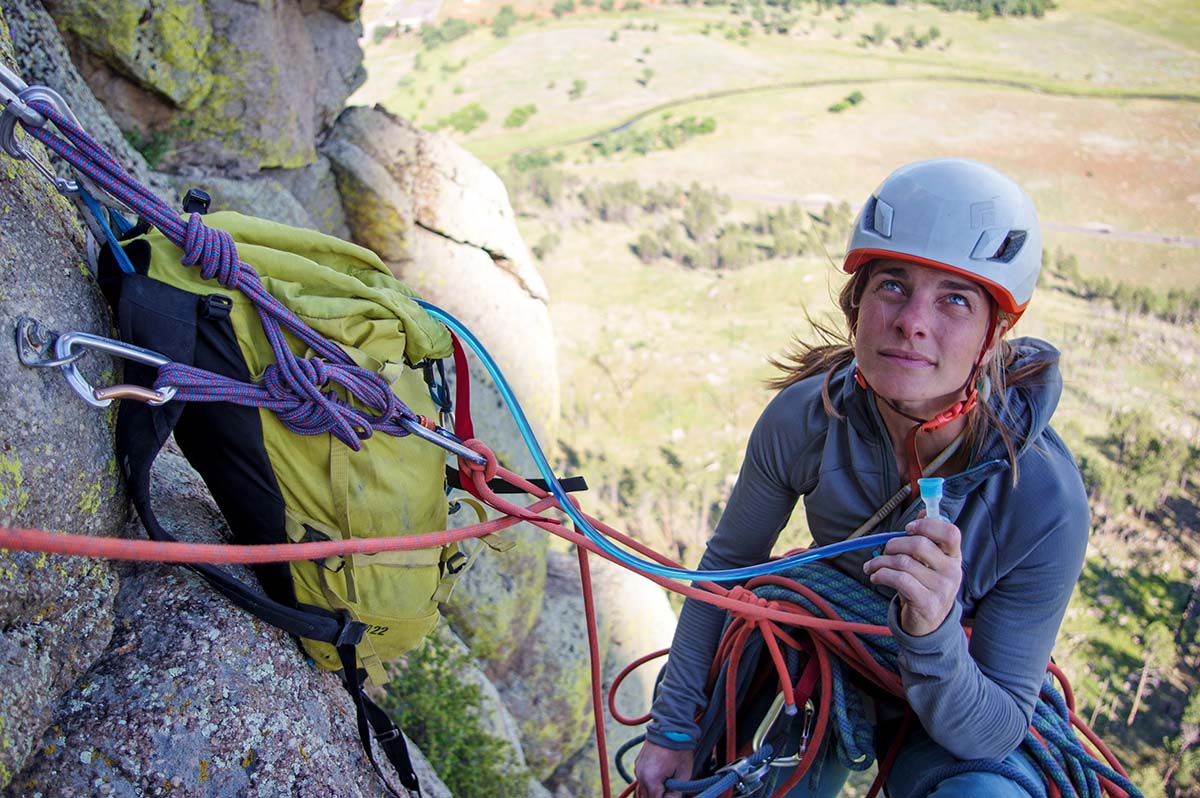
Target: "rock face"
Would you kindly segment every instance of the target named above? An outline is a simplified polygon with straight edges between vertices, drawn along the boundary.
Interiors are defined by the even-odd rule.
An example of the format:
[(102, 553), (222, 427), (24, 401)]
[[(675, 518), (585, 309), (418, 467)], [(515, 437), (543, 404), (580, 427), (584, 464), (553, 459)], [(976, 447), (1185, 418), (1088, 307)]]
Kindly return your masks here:
[[(548, 312), (546, 287), (517, 231), (505, 188), (496, 176), (475, 158), (440, 135), (425, 132), (379, 108), (352, 107), (343, 112), (325, 149), (331, 161), (345, 205), (347, 223), (355, 239), (379, 253), (399, 276), (429, 300), (451, 312), (475, 332), (507, 375), (539, 438), (548, 441), (554, 430), (547, 421), (558, 416), (557, 364)], [(477, 361), (472, 363), (476, 402), (481, 408), (478, 436), (489, 441), (506, 441), (509, 436), (489, 419), (503, 419), (505, 415), (491, 411), (501, 403)], [(502, 461), (522, 467), (523, 446), (496, 446)]]
[[(112, 451), (112, 437), (108, 413), (88, 407), (73, 394), (57, 370), (34, 370), (21, 366), (13, 343), (18, 317), (35, 317), (49, 328), (108, 332), (107, 312), (82, 267), (82, 233), (73, 210), (29, 164), (0, 156), (0, 327), (4, 331), (0, 353), (0, 398), (6, 410), (0, 417), (0, 526), (69, 529), (86, 535), (109, 534), (123, 519), (123, 500)], [(112, 598), (119, 582), (107, 563), (0, 551), (0, 660), (4, 665), (0, 688), (0, 789), (30, 761), (61, 697), (102, 653), (113, 631)], [(113, 373), (111, 360), (91, 355), (81, 367), (90, 378)], [(0, 60), (14, 62), (6, 26), (0, 17)], [(38, 157), (46, 158), (39, 145), (32, 145)]]
[[(60, 89), (88, 131), (161, 197), (179, 196), (188, 187), (206, 188), (217, 206), (330, 232), (376, 249), (403, 280), (474, 329), (499, 363), (542, 441), (552, 441), (559, 394), (547, 292), (515, 225), (504, 187), (494, 174), (443, 136), (425, 133), (379, 109), (341, 108), (362, 77), (357, 0), (252, 3), (235, 0), (0, 0), (0, 58), (28, 80)], [(0, 552), (0, 794), (12, 796), (376, 796), (384, 789), (362, 753), (351, 706), (335, 676), (314, 669), (287, 636), (230, 606), (200, 579), (179, 568)], [(110, 317), (86, 265), (84, 236), (76, 211), (28, 164), (0, 155), (0, 401), (0, 527), (26, 526), (87, 535), (142, 536), (138, 524), (128, 524), (124, 492), (113, 457), (113, 414), (84, 405), (56, 371), (21, 366), (11, 341), (19, 316), (34, 316), (50, 328), (112, 334)], [(598, 782), (592, 734), (588, 654), (575, 558), (549, 550), (547, 533), (520, 525), (502, 534), (515, 548), (483, 552), (445, 612), (475, 662), (460, 677), (481, 687), (481, 715), (493, 735), (512, 743), (514, 768), (529, 766), (531, 798), (594, 795)], [(661, 640), (638, 637), (649, 621), (667, 629), (672, 616), (659, 589), (597, 566), (603, 677)], [(167, 451), (156, 466), (157, 507), (163, 521), (185, 539), (220, 540), (225, 526), (201, 482), (178, 455)], [(532, 459), (478, 360), (471, 360), (476, 435), (492, 444), (504, 464), (532, 476)], [(117, 379), (121, 365), (93, 353), (78, 365), (96, 383)], [(426, 796), (449, 798), (449, 792), (417, 750), (416, 763)], [(624, 688), (623, 700), (645, 703), (651, 684), (640, 677)], [(454, 523), (475, 521), (465, 504)], [(636, 617), (619, 609), (635, 595)]]
[(120, 128), (138, 139), (159, 165), (175, 171), (184, 166), (217, 167), (227, 174), (247, 174), (265, 168), (299, 168), (314, 162), (316, 135), (328, 127), (351, 93), (365, 77), (357, 44), (361, 26), (346, 19), (350, 3), (246, 3), (235, 0), (135, 0), (129, 3), (106, 0), (54, 0), (46, 5), (67, 34), (73, 55), (93, 92), (113, 114)]
[[(194, 796), (376, 796), (382, 788), (361, 750), (352, 705), (335, 675), (317, 670), (284, 633), (261, 623), (221, 598), (200, 578), (177, 566), (142, 565), (124, 566), (113, 610), (116, 619), (110, 645), (63, 697), (39, 746), (42, 754), (14, 780), (12, 794), (52, 797), (175, 794)], [(219, 541), (224, 523), (202, 483), (177, 453), (161, 454), (153, 481), (156, 510), (166, 529), (183, 540)], [(141, 534), (136, 524), (126, 534)], [(237, 577), (253, 581), (244, 570)]]

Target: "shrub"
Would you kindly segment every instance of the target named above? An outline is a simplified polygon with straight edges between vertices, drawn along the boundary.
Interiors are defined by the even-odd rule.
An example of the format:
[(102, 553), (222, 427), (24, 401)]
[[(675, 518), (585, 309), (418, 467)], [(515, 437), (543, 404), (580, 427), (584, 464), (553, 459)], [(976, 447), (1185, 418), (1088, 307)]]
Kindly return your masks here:
[(473, 25), (469, 21), (452, 17), (448, 17), (441, 25), (425, 23), (421, 26), (419, 35), (423, 45), (428, 49), (433, 49), (443, 44), (447, 44), (464, 36), (473, 29)]
[(517, 153), (510, 157), (509, 166), (516, 172), (524, 172), (547, 167), (563, 161), (563, 155), (559, 153), (553, 156), (544, 151), (537, 150), (525, 153)]
[(488, 114), (477, 101), (468, 105), (438, 120), (433, 129), (438, 130), (448, 126), (464, 134), (469, 133), (487, 121)]
[(540, 238), (531, 248), (533, 255), (540, 260), (543, 259), (561, 244), (561, 239), (556, 233), (547, 233)]
[(483, 695), (477, 685), (464, 683), (459, 675), (468, 658), (434, 636), (420, 648), (405, 655), (404, 664), (387, 687), (383, 705), (422, 751), (453, 794), (459, 798), (519, 798), (527, 794), (528, 772), (513, 767), (514, 754), (510, 743), (487, 733), (479, 719)]
[(568, 92), (569, 99), (574, 100), (579, 99), (585, 90), (587, 85), (585, 80), (579, 79), (574, 79), (571, 88)]
[(505, 5), (500, 8), (492, 22), (492, 29), (493, 35), (497, 38), (503, 38), (507, 36), (511, 28), (517, 21), (517, 16), (512, 5)]
[(504, 120), (504, 126), (508, 128), (515, 128), (523, 126), (537, 110), (536, 106), (532, 104), (528, 104), (513, 108)]

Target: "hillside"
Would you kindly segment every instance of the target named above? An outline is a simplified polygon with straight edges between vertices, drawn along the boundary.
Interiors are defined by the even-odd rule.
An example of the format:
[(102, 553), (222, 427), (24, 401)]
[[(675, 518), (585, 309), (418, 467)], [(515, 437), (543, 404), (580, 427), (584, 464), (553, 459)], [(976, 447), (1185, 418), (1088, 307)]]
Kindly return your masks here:
[[(1170, 0), (1135, 6), (1110, 0), (1074, 0), (1024, 16), (990, 16), (921, 4), (836, 6), (814, 3), (525, 3), (508, 13), (503, 2), (455, 0), (421, 31), (400, 29), (380, 1), (363, 6), (368, 82), (350, 101), (376, 104), (453, 137), (503, 174), (552, 297), (565, 413), (558, 447), (564, 466), (585, 472), (595, 486), (588, 506), (690, 563), (698, 556), (739, 465), (747, 433), (766, 401), (767, 358), (807, 329), (805, 316), (825, 317), (840, 283), (836, 267), (853, 212), (892, 167), (919, 158), (958, 154), (992, 163), (1020, 181), (1036, 200), (1046, 228), (1047, 262), (1041, 289), (1017, 331), (1046, 338), (1062, 349), (1066, 389), (1055, 423), (1081, 462), (1093, 497), (1095, 538), (1055, 656), (1075, 681), (1083, 717), (1118, 750), (1147, 795), (1200, 796), (1200, 704), (1192, 699), (1200, 656), (1200, 552), (1195, 541), (1200, 500), (1200, 378), (1196, 369), (1200, 342), (1200, 91), (1200, 14), (1194, 3)], [(799, 522), (788, 540), (805, 539)]]

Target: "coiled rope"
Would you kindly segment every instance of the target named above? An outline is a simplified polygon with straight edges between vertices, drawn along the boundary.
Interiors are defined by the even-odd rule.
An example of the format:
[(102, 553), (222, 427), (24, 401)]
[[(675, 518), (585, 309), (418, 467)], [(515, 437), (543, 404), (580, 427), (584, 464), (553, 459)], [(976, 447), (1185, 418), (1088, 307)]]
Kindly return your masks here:
[[(420, 418), (392, 392), (383, 377), (354, 363), (343, 350), (316, 332), (266, 290), (255, 270), (240, 260), (231, 234), (205, 226), (199, 213), (185, 219), (136, 180), (90, 136), (48, 102), (33, 99), (29, 105), (55, 124), (62, 135), (21, 121), (26, 131), (156, 228), (184, 252), (181, 262), (186, 266), (199, 265), (201, 276), (243, 293), (256, 307), (277, 362), (265, 370), (262, 386), (252, 385), (183, 364), (169, 364), (161, 368), (153, 388), (177, 387), (177, 398), (188, 401), (225, 401), (273, 410), (290, 430), (305, 436), (329, 432), (356, 452), (375, 430), (394, 436), (409, 434), (397, 422), (397, 416), (416, 421)], [(290, 350), (283, 333), (286, 329), (317, 355), (311, 359), (299, 358)], [(364, 411), (325, 388), (332, 382), (340, 383), (356, 400), (375, 412)]]
[[(861, 706), (861, 691), (849, 687), (852, 672), (890, 694), (903, 698), (897, 661), (900, 650), (891, 635), (860, 632), (886, 623), (888, 603), (884, 598), (852, 578), (824, 564), (818, 563), (750, 581), (745, 588), (757, 598), (730, 612), (732, 619), (723, 636), (710, 678), (710, 690), (717, 686), (719, 674), (725, 672), (725, 762), (737, 759), (737, 677), (741, 658), (753, 636), (759, 636), (770, 656), (786, 700), (793, 705), (798, 699), (791, 693), (793, 678), (778, 653), (781, 645), (794, 649), (808, 648), (816, 659), (821, 675), (814, 700), (819, 708), (812, 739), (820, 741), (831, 723), (839, 761), (851, 770), (864, 770), (874, 762), (874, 733)], [(1112, 754), (1074, 713), (1074, 698), (1060, 670), (1051, 663), (1028, 731), (1018, 752), (1043, 774), (1049, 795), (1067, 798), (1135, 797), (1141, 794)], [(947, 778), (962, 772), (987, 771), (998, 773), (1024, 786), (1032, 796), (1040, 793), (1021, 769), (1003, 761), (969, 760), (929, 772), (913, 792), (921, 796)], [(819, 745), (807, 750), (789, 779), (776, 792), (781, 795), (794, 786), (817, 758)], [(762, 618), (755, 607), (787, 611), (806, 618), (793, 629)], [(826, 629), (816, 621), (834, 619), (855, 621), (856, 630)], [(1075, 733), (1081, 732), (1094, 750), (1089, 750)], [(871, 794), (881, 785), (883, 767)]]

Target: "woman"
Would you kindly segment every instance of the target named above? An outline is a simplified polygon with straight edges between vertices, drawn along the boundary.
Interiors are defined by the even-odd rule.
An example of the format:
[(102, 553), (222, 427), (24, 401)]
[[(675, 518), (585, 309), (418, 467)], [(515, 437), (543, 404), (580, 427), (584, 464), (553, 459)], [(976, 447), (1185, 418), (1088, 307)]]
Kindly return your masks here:
[[(832, 564), (891, 598), (889, 625), (900, 648), (899, 667), (907, 703), (918, 718), (887, 778), (890, 798), (916, 798), (916, 784), (932, 769), (963, 759), (1006, 759), (1031, 778), (1016, 781), (988, 772), (970, 772), (942, 781), (928, 796), (1030, 796), (1017, 782), (1042, 781), (1019, 757), (1011, 757), (1028, 728), (1055, 636), (1081, 568), (1090, 524), (1086, 496), (1074, 459), (1048, 423), (1061, 392), (1057, 349), (1035, 339), (1004, 339), (1031, 299), (1041, 263), (1041, 243), (1034, 204), (1013, 181), (987, 166), (965, 160), (943, 159), (914, 163), (891, 174), (870, 198), (856, 222), (843, 269), (853, 275), (839, 297), (849, 330), (846, 345), (801, 346), (789, 354), (773, 387), (782, 388), (755, 425), (737, 484), (701, 562), (701, 569), (731, 568), (764, 561), (801, 496), (816, 545), (842, 540), (931, 462), (941, 462), (929, 475), (946, 477), (941, 518), (924, 518), (915, 502), (903, 502), (873, 530), (905, 529), (909, 535), (891, 540), (879, 557), (866, 552), (841, 555)], [(691, 777), (697, 713), (707, 701), (704, 682), (725, 620), (722, 611), (690, 599), (684, 607), (636, 770), (642, 797), (672, 798), (663, 781)], [(836, 796), (848, 773), (826, 746), (816, 768), (789, 793), (793, 796)], [(885, 751), (905, 706), (898, 700), (875, 705), (876, 747)], [(974, 626), (969, 641), (960, 628), (964, 621)], [(957, 441), (949, 460), (936, 458)]]

